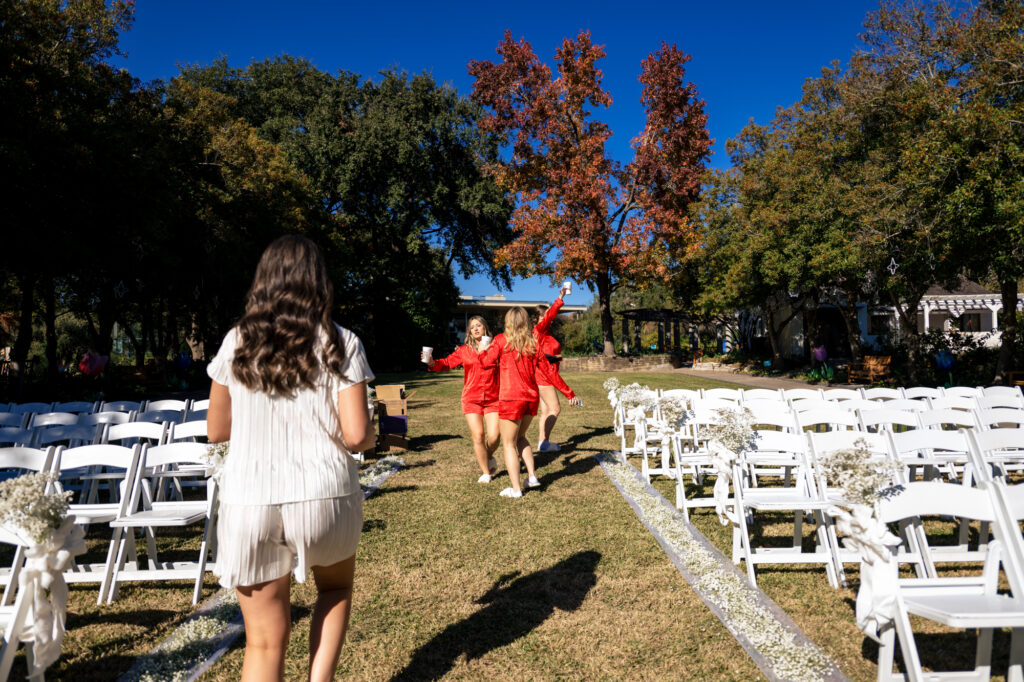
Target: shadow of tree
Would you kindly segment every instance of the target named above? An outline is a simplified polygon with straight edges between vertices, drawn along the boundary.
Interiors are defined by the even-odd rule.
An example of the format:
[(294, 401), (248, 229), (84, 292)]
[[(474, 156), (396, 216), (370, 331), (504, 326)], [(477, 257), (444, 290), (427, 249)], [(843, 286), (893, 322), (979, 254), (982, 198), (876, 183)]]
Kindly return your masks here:
[(579, 552), (548, 568), (520, 577), (518, 571), (500, 577), (489, 591), (476, 601), (486, 606), (462, 621), (448, 627), (418, 649), (407, 666), (393, 677), (393, 682), (441, 678), (452, 669), (456, 660), (463, 655), (470, 659), (479, 658), (488, 652), (514, 642), (540, 625), (557, 609), (572, 611), (578, 608), (596, 581), (595, 568), (601, 556), (596, 550)]
[(433, 435), (415, 436), (409, 439), (409, 450), (414, 451), (422, 451), (430, 448), (433, 444), (462, 437), (452, 434), (431, 434)]

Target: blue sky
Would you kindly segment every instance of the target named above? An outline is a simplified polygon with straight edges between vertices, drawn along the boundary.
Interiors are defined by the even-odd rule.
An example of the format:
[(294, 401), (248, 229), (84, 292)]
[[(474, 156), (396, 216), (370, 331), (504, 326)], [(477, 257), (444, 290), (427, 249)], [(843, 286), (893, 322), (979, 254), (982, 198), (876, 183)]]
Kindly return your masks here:
[[(608, 149), (612, 157), (628, 162), (629, 142), (643, 125), (638, 77), (641, 60), (667, 41), (693, 56), (686, 71), (706, 103), (711, 136), (715, 139), (712, 167), (729, 167), (724, 142), (738, 134), (747, 121), (768, 122), (777, 108), (797, 101), (803, 82), (834, 60), (846, 61), (859, 44), (858, 36), (867, 13), (877, 8), (877, 0), (841, 0), (837, 2), (735, 2), (655, 1), (635, 5), (601, 0), (503, 3), (491, 2), (377, 2), (233, 0), (139, 0), (133, 26), (120, 40), (127, 58), (114, 60), (143, 80), (174, 77), (180, 64), (206, 64), (224, 55), (234, 67), (284, 53), (306, 57), (324, 71), (348, 70), (369, 78), (392, 66), (412, 73), (427, 72), (468, 96), (473, 83), (465, 68), (470, 60), (497, 60), (495, 49), (506, 29), (531, 43), (536, 54), (552, 67), (554, 51), (564, 38), (589, 29), (594, 43), (605, 46), (607, 57), (599, 63), (614, 104), (600, 116), (614, 131)], [(507, 297), (528, 300), (553, 298), (557, 288), (544, 278), (517, 281)], [(479, 295), (498, 293), (485, 277), (457, 281), (464, 294)], [(589, 303), (591, 296), (583, 286), (574, 286), (573, 303)]]

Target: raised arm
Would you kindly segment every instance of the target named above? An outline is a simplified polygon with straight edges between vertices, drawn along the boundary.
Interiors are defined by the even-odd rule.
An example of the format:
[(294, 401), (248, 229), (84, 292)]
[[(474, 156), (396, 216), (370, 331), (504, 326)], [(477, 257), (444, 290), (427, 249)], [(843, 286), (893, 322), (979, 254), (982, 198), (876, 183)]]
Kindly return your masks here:
[(482, 367), (487, 368), (492, 367), (497, 364), (500, 358), (501, 352), (505, 345), (505, 338), (503, 334), (498, 334), (492, 341), (486, 350), (478, 356)]
[(469, 347), (464, 345), (459, 347), (457, 350), (445, 358), (434, 360), (427, 368), (428, 371), (436, 372), (450, 370), (462, 366), (464, 361), (463, 354)]
[(540, 335), (547, 333), (560, 308), (564, 305), (564, 301), (561, 292), (546, 312), (542, 319), (535, 325), (534, 330), (535, 334)]

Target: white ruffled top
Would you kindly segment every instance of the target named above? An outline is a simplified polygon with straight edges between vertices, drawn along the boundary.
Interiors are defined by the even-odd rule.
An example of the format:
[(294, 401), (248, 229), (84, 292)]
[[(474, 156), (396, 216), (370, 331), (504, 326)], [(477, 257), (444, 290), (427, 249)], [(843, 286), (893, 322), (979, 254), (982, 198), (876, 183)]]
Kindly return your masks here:
[(292, 396), (274, 396), (247, 388), (237, 380), (230, 368), (239, 336), (236, 327), (227, 333), (217, 354), (206, 370), (214, 381), (228, 387), (231, 398), (231, 445), (221, 477), (220, 500), (225, 503), (237, 505), (263, 505), (342, 497), (359, 491), (358, 465), (343, 442), (337, 408), (338, 393), (347, 387), (374, 379), (360, 339), (351, 331), (336, 325), (341, 335), (345, 358), (343, 377), (337, 377), (325, 371), (320, 374), (315, 389), (299, 390)]

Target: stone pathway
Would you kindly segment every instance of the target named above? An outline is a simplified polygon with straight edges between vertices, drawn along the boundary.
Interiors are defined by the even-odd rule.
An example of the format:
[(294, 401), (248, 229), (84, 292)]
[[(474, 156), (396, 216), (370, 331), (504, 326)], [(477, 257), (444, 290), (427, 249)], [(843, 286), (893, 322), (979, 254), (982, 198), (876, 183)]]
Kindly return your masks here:
[(673, 372), (699, 378), (743, 385), (748, 387), (774, 389), (809, 388), (829, 388), (850, 387), (855, 385), (837, 384), (825, 385), (812, 383), (796, 379), (770, 376), (759, 376), (741, 372), (722, 370), (698, 370), (683, 367), (672, 370)]

